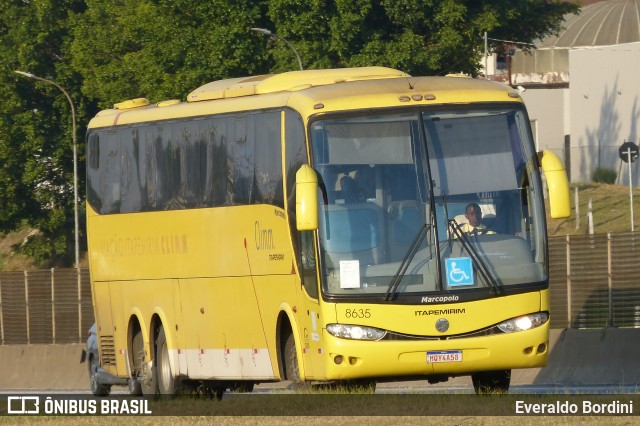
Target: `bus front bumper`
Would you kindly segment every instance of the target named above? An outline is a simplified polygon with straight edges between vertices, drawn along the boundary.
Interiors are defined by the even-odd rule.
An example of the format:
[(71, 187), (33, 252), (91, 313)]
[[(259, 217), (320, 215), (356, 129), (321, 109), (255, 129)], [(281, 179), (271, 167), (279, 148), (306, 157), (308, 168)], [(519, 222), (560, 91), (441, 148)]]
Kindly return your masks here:
[(549, 351), (549, 331), (548, 323), (531, 330), (490, 336), (444, 340), (361, 341), (336, 338), (324, 330), (326, 365), (326, 380), (350, 380), (363, 378), (406, 377), (441, 375), (457, 376), (482, 371), (541, 367), (546, 365)]

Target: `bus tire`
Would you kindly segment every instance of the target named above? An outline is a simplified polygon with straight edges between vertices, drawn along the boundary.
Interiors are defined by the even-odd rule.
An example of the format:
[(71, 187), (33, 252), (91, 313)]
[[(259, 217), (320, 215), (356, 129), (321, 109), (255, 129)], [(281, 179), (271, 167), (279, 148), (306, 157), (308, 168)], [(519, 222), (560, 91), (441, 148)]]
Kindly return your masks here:
[(476, 394), (484, 394), (507, 393), (509, 388), (511, 376), (511, 370), (498, 370), (496, 371), (486, 371), (474, 373), (471, 375), (473, 384)]
[(145, 359), (144, 346), (142, 333), (138, 325), (138, 327), (133, 328), (133, 335), (131, 341), (131, 350), (128, 352), (132, 355), (130, 359), (131, 365), (131, 377), (129, 378), (127, 383), (130, 395), (135, 396), (140, 396), (144, 394), (142, 384), (143, 366)]
[[(137, 367), (135, 365), (137, 361), (134, 359), (134, 364), (133, 379), (137, 374), (140, 384), (142, 395), (147, 396), (156, 397), (158, 392), (156, 369), (157, 351), (154, 351), (156, 342), (152, 341), (151, 347), (152, 359), (148, 362), (144, 349), (144, 345), (142, 341), (142, 334), (140, 333), (138, 337), (134, 336), (132, 345), (133, 349), (134, 358), (136, 357), (139, 362), (139, 366)], [(134, 370), (139, 367), (139, 372)]]
[(141, 382), (139, 379), (135, 378), (131, 378), (127, 380), (127, 385), (129, 393), (129, 395), (134, 396), (142, 396), (143, 392)]
[(156, 365), (157, 373), (156, 371), (157, 378), (158, 394), (163, 395), (170, 396), (178, 393), (181, 388), (180, 380), (174, 376), (171, 370), (169, 355), (169, 351), (164, 330), (163, 328), (160, 328), (157, 341), (156, 357), (157, 361)]
[(301, 379), (300, 371), (297, 354), (294, 337), (292, 333), (289, 333), (285, 342), (284, 354), (286, 379), (292, 382), (291, 383), (290, 387), (295, 390), (301, 390), (309, 388), (309, 384)]
[(146, 396), (151, 396), (155, 397), (157, 394), (157, 386), (156, 373), (155, 360), (149, 362), (145, 362), (142, 367), (141, 377), (140, 382), (142, 394)]

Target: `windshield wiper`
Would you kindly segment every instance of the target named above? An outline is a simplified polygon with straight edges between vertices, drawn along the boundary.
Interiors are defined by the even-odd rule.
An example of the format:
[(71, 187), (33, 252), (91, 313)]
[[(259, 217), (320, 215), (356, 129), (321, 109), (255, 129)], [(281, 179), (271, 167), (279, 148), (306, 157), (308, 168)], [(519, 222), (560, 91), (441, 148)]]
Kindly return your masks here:
[(455, 236), (461, 243), (464, 250), (468, 252), (473, 261), (476, 265), (479, 272), (487, 286), (493, 288), (496, 295), (502, 293), (502, 289), (489, 269), (486, 264), (470, 241), (466, 234), (461, 230), (460, 226), (455, 219), (450, 219), (448, 223), (450, 231), (449, 241), (451, 241), (451, 236)]
[(413, 258), (414, 257), (427, 234), (427, 231), (431, 225), (424, 223), (420, 229), (401, 262), (397, 272), (396, 273), (389, 284), (384, 300), (387, 301), (391, 299), (394, 295), (400, 282), (404, 276)]

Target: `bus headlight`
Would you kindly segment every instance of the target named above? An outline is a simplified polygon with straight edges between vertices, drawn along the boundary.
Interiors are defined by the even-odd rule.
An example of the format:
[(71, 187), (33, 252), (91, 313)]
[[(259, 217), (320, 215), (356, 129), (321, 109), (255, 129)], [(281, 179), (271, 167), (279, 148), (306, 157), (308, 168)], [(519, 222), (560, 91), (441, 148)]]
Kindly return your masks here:
[(505, 333), (509, 333), (513, 332), (524, 331), (535, 328), (542, 325), (548, 321), (549, 315), (543, 312), (527, 315), (511, 319), (498, 324), (498, 328)]
[(386, 331), (377, 328), (357, 325), (335, 324), (328, 324), (326, 328), (329, 333), (334, 336), (347, 339), (362, 340), (380, 340), (386, 335)]

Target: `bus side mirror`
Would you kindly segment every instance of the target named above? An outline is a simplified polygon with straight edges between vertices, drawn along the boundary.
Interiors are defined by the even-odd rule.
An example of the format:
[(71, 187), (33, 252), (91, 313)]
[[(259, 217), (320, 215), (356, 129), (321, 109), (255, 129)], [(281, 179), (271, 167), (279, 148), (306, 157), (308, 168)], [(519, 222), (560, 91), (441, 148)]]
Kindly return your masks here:
[(547, 183), (549, 198), (550, 214), (551, 218), (569, 218), (571, 213), (570, 204), (570, 196), (568, 179), (562, 162), (559, 157), (550, 151), (545, 150), (538, 153), (539, 160)]
[(318, 229), (318, 178), (315, 169), (304, 163), (296, 173), (296, 226), (299, 231), (312, 230)]

